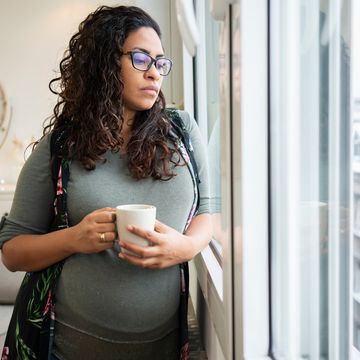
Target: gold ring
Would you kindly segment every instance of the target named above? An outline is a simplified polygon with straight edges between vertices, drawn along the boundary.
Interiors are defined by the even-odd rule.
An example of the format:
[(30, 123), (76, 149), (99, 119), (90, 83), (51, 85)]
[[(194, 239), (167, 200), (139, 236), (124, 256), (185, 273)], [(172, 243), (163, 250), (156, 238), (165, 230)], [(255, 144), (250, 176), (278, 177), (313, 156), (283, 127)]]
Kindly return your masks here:
[(100, 236), (100, 241), (101, 243), (105, 243), (106, 241), (105, 237), (105, 233), (101, 233)]

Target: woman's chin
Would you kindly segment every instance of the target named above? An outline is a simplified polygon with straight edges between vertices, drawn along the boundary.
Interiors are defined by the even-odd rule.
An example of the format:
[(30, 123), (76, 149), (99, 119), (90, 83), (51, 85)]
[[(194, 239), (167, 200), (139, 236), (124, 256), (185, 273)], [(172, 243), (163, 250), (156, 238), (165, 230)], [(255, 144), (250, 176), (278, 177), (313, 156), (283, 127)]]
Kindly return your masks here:
[(152, 102), (144, 102), (143, 104), (139, 104), (138, 109), (138, 111), (145, 111), (151, 109), (155, 103), (155, 101), (150, 101)]

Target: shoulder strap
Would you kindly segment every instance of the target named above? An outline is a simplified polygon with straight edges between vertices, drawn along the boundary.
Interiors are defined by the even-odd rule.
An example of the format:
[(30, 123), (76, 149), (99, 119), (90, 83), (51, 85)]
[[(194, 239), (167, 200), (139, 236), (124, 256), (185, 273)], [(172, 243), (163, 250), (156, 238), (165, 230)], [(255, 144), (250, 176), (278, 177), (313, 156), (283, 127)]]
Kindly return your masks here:
[[(60, 273), (61, 273), (64, 261), (63, 260), (42, 270), (26, 273), (25, 277), (21, 285), (17, 296), (4, 345), (9, 359), (32, 359), (45, 360), (49, 359), (53, 342), (55, 315), (56, 289)], [(54, 216), (49, 231), (59, 230), (68, 226), (68, 218), (66, 208), (66, 182), (69, 177), (69, 169), (68, 162), (62, 158), (61, 149), (64, 143), (63, 132), (53, 131), (50, 140), (51, 162), (51, 171), (55, 173), (55, 183)]]
[(51, 133), (50, 148), (51, 170), (52, 178), (55, 185), (56, 185), (58, 175), (62, 160), (61, 155), (60, 157), (67, 135), (67, 130), (63, 130), (57, 129)]
[(54, 213), (54, 217), (51, 229), (54, 230), (68, 227), (67, 202), (67, 185), (70, 175), (70, 161), (64, 158), (62, 150), (69, 132), (66, 130), (53, 130), (50, 141), (50, 150), (51, 160), (50, 164), (51, 168), (51, 175), (55, 190)]
[(181, 118), (177, 110), (172, 108), (170, 108), (165, 110), (171, 122), (172, 128), (177, 137), (182, 141), (188, 153), (194, 172), (197, 184), (202, 183), (199, 176), (198, 167), (195, 158), (194, 154), (194, 150), (191, 143), (190, 135), (186, 128), (184, 123)]

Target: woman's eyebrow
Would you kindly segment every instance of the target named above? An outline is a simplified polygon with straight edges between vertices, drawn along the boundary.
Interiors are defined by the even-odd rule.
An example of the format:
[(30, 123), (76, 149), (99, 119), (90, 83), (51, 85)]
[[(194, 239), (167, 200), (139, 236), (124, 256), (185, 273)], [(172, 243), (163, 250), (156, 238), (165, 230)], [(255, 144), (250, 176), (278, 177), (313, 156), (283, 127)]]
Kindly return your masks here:
[[(143, 48), (139, 47), (135, 47), (130, 50), (140, 50), (140, 51), (145, 53), (149, 55), (150, 55), (150, 52), (147, 50)], [(154, 57), (156, 58), (165, 56), (164, 55), (162, 52), (161, 54), (158, 54)]]

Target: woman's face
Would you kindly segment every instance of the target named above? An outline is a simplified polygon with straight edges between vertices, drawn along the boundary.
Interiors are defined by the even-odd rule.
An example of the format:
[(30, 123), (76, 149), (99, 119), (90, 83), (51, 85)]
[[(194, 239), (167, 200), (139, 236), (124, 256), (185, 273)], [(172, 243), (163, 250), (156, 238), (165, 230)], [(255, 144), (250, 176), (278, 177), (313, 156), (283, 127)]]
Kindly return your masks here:
[[(124, 107), (124, 114), (127, 119), (132, 118), (136, 112), (146, 110), (151, 108), (155, 102), (157, 98), (162, 84), (163, 78), (159, 73), (154, 64), (146, 72), (133, 68), (132, 61), (130, 55), (122, 55), (120, 59), (121, 67), (121, 76), (124, 86), (122, 95)], [(159, 37), (153, 28), (149, 27), (142, 27), (137, 30), (129, 34), (124, 43), (123, 48), (123, 53), (125, 54), (132, 51), (143, 52), (150, 55), (154, 59), (163, 56), (163, 48)]]

